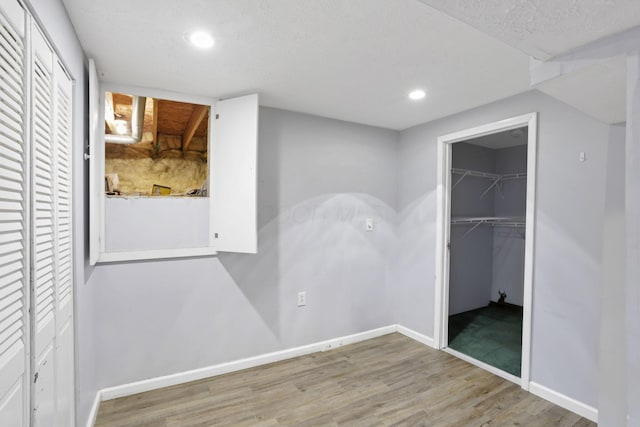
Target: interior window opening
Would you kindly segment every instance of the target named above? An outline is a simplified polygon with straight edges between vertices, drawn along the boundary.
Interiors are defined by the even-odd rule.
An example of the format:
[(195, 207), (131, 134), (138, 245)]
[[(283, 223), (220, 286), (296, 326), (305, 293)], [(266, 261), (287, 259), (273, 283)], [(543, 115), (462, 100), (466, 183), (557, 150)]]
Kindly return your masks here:
[(208, 166), (209, 120), (210, 106), (113, 92), (105, 92), (105, 194), (109, 197), (152, 197), (157, 196), (188, 197), (208, 197)]

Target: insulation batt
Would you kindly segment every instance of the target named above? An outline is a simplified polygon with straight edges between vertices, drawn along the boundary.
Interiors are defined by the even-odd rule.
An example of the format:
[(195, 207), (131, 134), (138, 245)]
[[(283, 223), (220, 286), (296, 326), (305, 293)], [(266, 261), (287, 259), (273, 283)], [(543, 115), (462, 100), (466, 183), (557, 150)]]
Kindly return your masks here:
[(175, 195), (183, 194), (192, 189), (200, 188), (207, 175), (207, 162), (200, 160), (189, 160), (178, 158), (172, 158), (152, 159), (148, 158), (128, 159), (107, 158), (105, 165), (105, 174), (118, 174), (120, 191), (125, 195), (139, 193), (143, 195), (150, 195), (153, 184), (171, 187), (171, 193)]

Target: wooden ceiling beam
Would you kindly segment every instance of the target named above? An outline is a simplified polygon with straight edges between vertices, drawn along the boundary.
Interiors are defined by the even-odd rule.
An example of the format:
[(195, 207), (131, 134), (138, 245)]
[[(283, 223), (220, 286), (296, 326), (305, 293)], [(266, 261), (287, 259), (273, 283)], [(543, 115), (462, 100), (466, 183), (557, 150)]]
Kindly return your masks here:
[(194, 105), (194, 109), (192, 114), (186, 127), (185, 131), (183, 135), (183, 151), (187, 150), (187, 149), (193, 138), (197, 129), (202, 121), (206, 115), (208, 111), (208, 107), (200, 105)]
[(153, 144), (157, 147), (159, 147), (158, 130), (158, 111), (159, 103), (157, 99), (153, 98), (152, 99), (152, 105), (153, 113), (152, 122), (152, 126)]

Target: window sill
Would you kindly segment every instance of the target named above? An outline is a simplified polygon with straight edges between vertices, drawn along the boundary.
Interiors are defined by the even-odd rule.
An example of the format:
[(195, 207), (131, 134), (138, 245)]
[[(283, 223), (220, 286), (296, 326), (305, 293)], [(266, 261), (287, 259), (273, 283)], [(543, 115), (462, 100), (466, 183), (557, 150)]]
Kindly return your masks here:
[(217, 251), (211, 247), (202, 247), (200, 248), (168, 249), (158, 250), (127, 251), (119, 252), (105, 252), (100, 253), (97, 263), (108, 263), (134, 261), (168, 259), (194, 257), (213, 256), (217, 255)]

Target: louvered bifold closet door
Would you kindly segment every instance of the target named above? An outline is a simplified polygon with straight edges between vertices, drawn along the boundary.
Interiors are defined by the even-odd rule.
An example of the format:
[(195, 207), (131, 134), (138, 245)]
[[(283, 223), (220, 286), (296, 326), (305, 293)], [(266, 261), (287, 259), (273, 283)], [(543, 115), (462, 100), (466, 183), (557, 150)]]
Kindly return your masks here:
[[(56, 293), (57, 303), (57, 318), (65, 320), (71, 316), (72, 302), (72, 273), (71, 196), (71, 170), (72, 166), (71, 159), (71, 105), (72, 83), (61, 65), (57, 62), (55, 73), (55, 110), (55, 130), (54, 134), (55, 154), (55, 177), (56, 189), (55, 194), (57, 237), (57, 251), (56, 255), (57, 283)], [(59, 323), (58, 332), (63, 325), (64, 321)]]
[(25, 54), (24, 41), (25, 13), (21, 6), (15, 1), (3, 1), (0, 11), (0, 426), (17, 426), (26, 425), (25, 401), (28, 393), (26, 350), (28, 345), (27, 324), (28, 283), (27, 276), (27, 214), (25, 182), (26, 175), (25, 168), (26, 157), (24, 113), (25, 105)]
[(35, 370), (35, 387), (32, 401), (36, 425), (52, 425), (55, 416), (54, 389), (55, 355), (54, 347), (56, 302), (56, 253), (55, 230), (56, 226), (55, 209), (55, 159), (53, 129), (54, 124), (53, 105), (53, 52), (35, 24), (31, 28), (32, 72), (31, 99), (31, 188), (32, 222), (31, 226), (32, 298), (34, 346)]
[(56, 336), (56, 380), (55, 389), (57, 426), (73, 426), (73, 404), (74, 392), (73, 322), (72, 309), (73, 305), (72, 243), (72, 144), (72, 81), (60, 63), (56, 61), (54, 75), (54, 133), (55, 163), (56, 249)]

